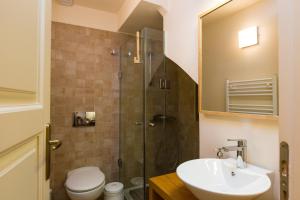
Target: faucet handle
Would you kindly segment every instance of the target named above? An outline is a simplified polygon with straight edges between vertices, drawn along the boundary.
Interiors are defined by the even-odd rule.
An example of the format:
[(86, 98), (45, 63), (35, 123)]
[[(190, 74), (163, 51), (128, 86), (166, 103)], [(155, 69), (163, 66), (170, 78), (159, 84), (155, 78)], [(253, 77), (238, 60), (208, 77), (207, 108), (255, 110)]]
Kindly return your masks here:
[(217, 153), (217, 157), (220, 159), (222, 159), (224, 154), (223, 153), (223, 148), (216, 148), (215, 150)]
[(245, 139), (229, 139), (226, 141), (233, 142), (231, 141), (236, 141), (238, 143), (238, 147), (246, 147), (247, 145), (247, 140)]

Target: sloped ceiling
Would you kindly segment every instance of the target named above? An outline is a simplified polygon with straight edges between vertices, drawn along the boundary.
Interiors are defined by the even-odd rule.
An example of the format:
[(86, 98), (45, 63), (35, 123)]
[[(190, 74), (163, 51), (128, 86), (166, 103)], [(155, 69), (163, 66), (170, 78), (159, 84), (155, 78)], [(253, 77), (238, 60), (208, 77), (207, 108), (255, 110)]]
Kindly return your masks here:
[(158, 30), (162, 30), (163, 28), (163, 18), (160, 14), (158, 10), (158, 6), (154, 4), (143, 1), (139, 3), (139, 4), (130, 15), (120, 28), (119, 31), (122, 32), (130, 33), (134, 33), (139, 30), (141, 30), (146, 27), (149, 28), (157, 29)]

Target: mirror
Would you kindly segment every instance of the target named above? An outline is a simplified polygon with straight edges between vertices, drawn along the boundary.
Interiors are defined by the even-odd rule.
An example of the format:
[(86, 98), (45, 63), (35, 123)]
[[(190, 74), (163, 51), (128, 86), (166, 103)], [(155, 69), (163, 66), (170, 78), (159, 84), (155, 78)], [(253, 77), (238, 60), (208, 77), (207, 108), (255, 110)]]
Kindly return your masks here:
[(201, 108), (202, 112), (211, 111), (228, 114), (228, 113), (267, 116), (278, 116), (278, 46), (277, 15), (276, 0), (233, 0), (228, 2), (208, 13), (200, 17), (200, 56), (200, 88)]

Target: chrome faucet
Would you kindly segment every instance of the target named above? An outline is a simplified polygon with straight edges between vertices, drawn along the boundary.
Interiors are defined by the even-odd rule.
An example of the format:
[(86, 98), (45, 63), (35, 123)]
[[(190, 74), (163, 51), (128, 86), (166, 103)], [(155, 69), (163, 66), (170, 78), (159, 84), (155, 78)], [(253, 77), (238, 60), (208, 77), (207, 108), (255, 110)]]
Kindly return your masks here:
[(237, 142), (237, 146), (228, 146), (220, 148), (219, 147), (217, 155), (220, 159), (220, 156), (223, 157), (223, 153), (221, 152), (225, 152), (236, 151), (237, 153), (237, 167), (240, 168), (246, 168), (247, 156), (247, 141), (243, 139), (228, 139), (228, 141), (233, 142), (231, 141), (236, 141)]

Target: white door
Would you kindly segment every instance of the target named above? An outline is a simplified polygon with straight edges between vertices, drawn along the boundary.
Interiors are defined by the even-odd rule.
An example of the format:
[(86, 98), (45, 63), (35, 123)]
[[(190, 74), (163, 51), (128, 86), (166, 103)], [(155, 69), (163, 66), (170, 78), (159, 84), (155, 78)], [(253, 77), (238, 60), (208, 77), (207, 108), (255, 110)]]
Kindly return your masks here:
[(50, 66), (50, 50), (51, 0), (0, 0), (0, 200), (45, 200), (49, 198), (47, 192), (49, 186), (45, 179), (45, 124), (49, 123), (49, 118)]
[(279, 98), (280, 116), (280, 140), (288, 143), (290, 148), (289, 177), (289, 200), (300, 200), (300, 124), (300, 21), (299, 23), (300, 15), (300, 0), (278, 0), (279, 16), (279, 24), (280, 50), (279, 54), (280, 59), (279, 76), (279, 92), (280, 100)]

